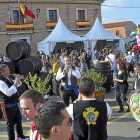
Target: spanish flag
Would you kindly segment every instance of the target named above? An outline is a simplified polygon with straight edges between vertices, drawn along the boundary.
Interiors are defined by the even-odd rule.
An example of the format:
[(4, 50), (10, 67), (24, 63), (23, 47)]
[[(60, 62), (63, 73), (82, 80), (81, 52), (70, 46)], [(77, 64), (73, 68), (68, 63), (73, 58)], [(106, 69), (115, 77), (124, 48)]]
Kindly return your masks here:
[(23, 7), (22, 6), (22, 5), (19, 0), (18, 0), (19, 4), (19, 10), (23, 15), (24, 18), (27, 18), (26, 13)]

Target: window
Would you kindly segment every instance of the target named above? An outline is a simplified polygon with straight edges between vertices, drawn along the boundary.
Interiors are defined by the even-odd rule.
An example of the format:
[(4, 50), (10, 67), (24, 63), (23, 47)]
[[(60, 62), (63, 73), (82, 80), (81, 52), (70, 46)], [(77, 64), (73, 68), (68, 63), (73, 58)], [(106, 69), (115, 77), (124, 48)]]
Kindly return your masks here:
[[(84, 25), (84, 21), (88, 20), (87, 19), (87, 10), (83, 8), (76, 8), (76, 21), (80, 21), (83, 22)], [(86, 26), (77, 26), (77, 28), (86, 28)]]
[(120, 32), (118, 31), (116, 31), (116, 36), (120, 36)]
[(79, 22), (80, 20), (85, 21), (85, 10), (78, 10), (78, 18)]
[(19, 10), (13, 10), (13, 23), (24, 23), (24, 19), (22, 14), (23, 13), (19, 12)]
[[(49, 29), (54, 29), (57, 23), (59, 16), (59, 8), (46, 8), (47, 16), (47, 26), (49, 21), (49, 26), (46, 27)], [(53, 27), (48, 27), (51, 26)], [(52, 22), (51, 23), (51, 21), (52, 21)]]
[(49, 21), (57, 21), (57, 10), (49, 10)]

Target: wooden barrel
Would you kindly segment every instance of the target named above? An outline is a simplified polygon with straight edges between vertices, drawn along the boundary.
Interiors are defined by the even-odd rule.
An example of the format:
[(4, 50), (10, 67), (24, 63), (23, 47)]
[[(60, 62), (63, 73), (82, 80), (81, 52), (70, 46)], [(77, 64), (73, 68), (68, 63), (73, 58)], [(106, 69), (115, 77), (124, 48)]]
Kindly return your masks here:
[(4, 64), (8, 65), (9, 71), (10, 69), (10, 74), (14, 74), (17, 73), (18, 75), (18, 61), (15, 61), (9, 59), (5, 60), (2, 64)]
[(6, 48), (6, 52), (8, 56), (11, 60), (18, 60), (25, 59), (25, 58), (30, 56), (31, 51), (31, 47), (30, 44), (25, 41), (21, 40), (18, 41), (9, 43)]
[(103, 91), (97, 91), (94, 93), (94, 97), (98, 100), (100, 101), (104, 101), (106, 90), (105, 88)]
[(37, 57), (31, 56), (27, 58), (20, 61), (18, 66), (20, 75), (24, 75), (25, 76), (29, 75), (29, 71), (31, 74), (37, 73), (41, 73), (40, 72), (43, 66), (41, 59), (40, 59)]
[(94, 61), (93, 64), (93, 66), (96, 72), (103, 74), (102, 75), (107, 77), (107, 81), (105, 82), (103, 86), (106, 90), (107, 93), (111, 91), (111, 87), (113, 80), (113, 71), (111, 69), (110, 63), (108, 62), (98, 62)]

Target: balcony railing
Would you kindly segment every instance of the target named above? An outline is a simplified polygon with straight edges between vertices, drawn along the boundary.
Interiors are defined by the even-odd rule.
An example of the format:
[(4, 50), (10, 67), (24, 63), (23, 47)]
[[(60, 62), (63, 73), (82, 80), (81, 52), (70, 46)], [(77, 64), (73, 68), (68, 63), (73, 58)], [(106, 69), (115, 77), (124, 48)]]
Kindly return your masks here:
[(76, 26), (90, 26), (90, 21), (76, 21)]
[(22, 30), (29, 29), (33, 29), (33, 22), (29, 22), (31, 23), (19, 23), (21, 24), (17, 23), (6, 23), (7, 30)]
[(48, 28), (53, 27), (55, 27), (57, 23), (57, 21), (47, 21), (46, 24), (47, 29)]

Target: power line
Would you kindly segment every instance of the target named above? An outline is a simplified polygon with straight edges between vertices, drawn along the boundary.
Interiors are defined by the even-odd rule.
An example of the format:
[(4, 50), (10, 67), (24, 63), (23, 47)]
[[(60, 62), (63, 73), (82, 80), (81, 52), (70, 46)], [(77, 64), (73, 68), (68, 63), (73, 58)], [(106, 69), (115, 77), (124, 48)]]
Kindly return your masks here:
[(117, 6), (105, 5), (100, 5), (103, 6), (109, 7), (120, 8), (140, 8), (140, 7), (125, 7)]
[(136, 18), (130, 18), (132, 17), (128, 18), (124, 18), (114, 17), (101, 17), (103, 18), (116, 19), (140, 19), (140, 17)]

